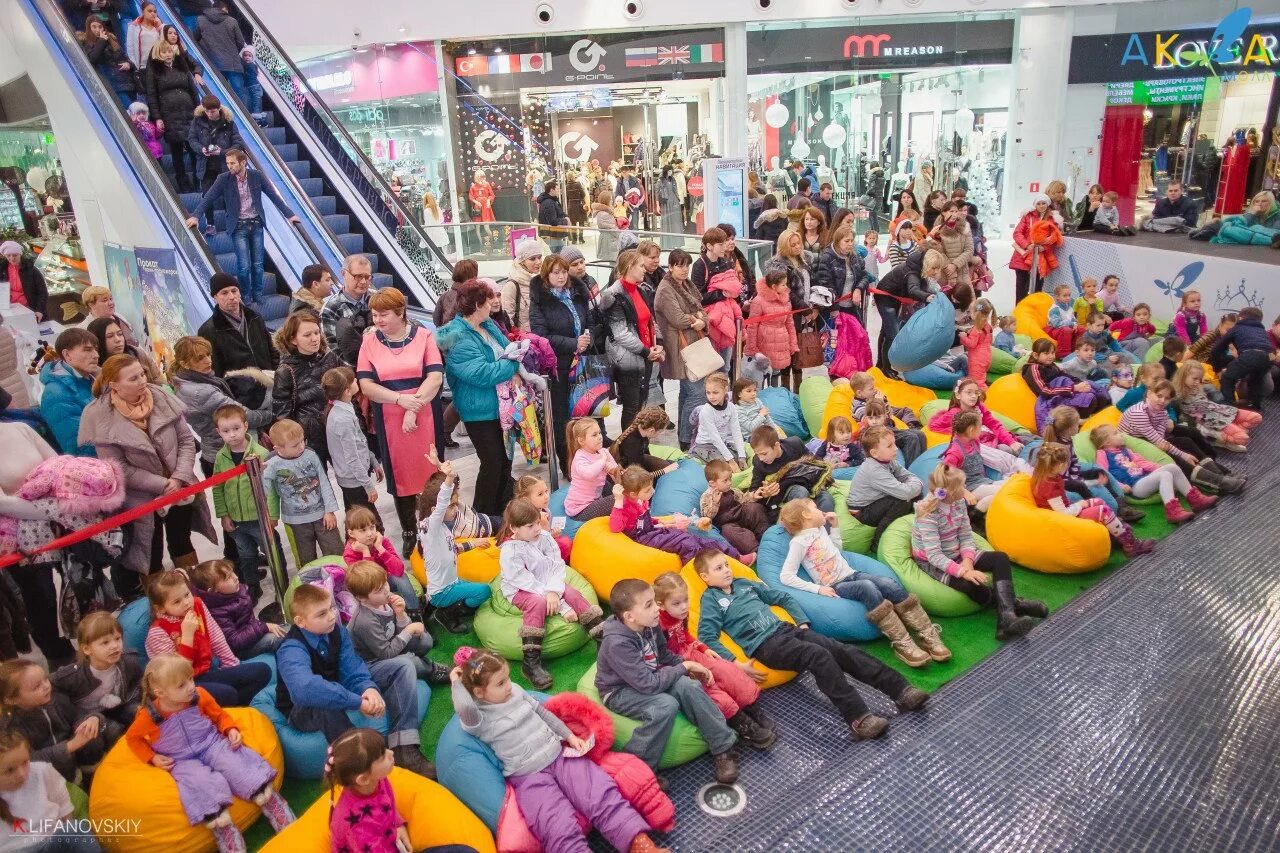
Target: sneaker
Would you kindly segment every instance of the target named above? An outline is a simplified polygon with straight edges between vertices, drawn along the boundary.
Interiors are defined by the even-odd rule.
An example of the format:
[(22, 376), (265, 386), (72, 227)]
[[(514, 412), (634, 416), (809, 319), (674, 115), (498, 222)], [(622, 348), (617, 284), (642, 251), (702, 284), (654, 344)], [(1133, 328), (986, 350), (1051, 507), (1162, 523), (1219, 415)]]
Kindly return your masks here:
[(855, 741), (874, 739), (882, 735), (888, 727), (888, 720), (873, 714), (868, 713), (850, 724), (851, 733)]
[(713, 756), (714, 767), (713, 774), (718, 783), (728, 785), (736, 783), (739, 777), (739, 771), (737, 759), (732, 750), (728, 750), (722, 753)]
[(1122, 506), (1117, 514), (1120, 519), (1130, 524), (1143, 520), (1145, 517), (1145, 512), (1127, 504)]
[(895, 702), (896, 707), (903, 712), (910, 712), (918, 710), (924, 706), (931, 696), (928, 692), (909, 686)]
[(403, 744), (393, 748), (395, 765), (433, 780), (436, 778), (436, 769), (433, 763), (425, 758), (421, 752), (418, 744)]
[(423, 657), (422, 659), (430, 669), (425, 680), (429, 684), (436, 685), (449, 684), (451, 680), (450, 677), (450, 668), (442, 664)]

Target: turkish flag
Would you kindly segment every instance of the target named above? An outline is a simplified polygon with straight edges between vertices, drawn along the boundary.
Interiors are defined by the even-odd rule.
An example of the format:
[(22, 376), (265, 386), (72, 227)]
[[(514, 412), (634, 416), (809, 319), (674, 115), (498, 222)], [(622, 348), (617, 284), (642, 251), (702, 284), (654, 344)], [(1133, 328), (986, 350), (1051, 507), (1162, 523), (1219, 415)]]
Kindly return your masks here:
[(472, 76), (487, 73), (487, 62), (483, 57), (469, 56), (456, 58), (456, 67), (458, 76)]

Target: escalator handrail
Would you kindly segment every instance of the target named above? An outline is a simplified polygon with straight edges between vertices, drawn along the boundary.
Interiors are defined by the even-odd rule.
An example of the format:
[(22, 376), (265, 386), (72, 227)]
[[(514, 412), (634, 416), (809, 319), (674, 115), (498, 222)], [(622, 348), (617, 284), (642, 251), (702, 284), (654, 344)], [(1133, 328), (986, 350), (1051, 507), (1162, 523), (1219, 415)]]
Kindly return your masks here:
[[(291, 95), (290, 106), (302, 114), (297, 98), (302, 97), (321, 119), (322, 129), (312, 125), (313, 130), (327, 132), (336, 138), (347, 157), (358, 170), (362, 179), (376, 191), (382, 204), (388, 208), (394, 222), (384, 221), (390, 231), (400, 227), (410, 229), (420, 246), (425, 245), (444, 269), (451, 271), (452, 266), (440, 247), (433, 242), (376, 169), (372, 167), (363, 151), (324, 100), (309, 87), (306, 77), (294, 63), (247, 3), (236, 3), (236, 11), (251, 25), (255, 42), (261, 41), (268, 49), (269, 53), (258, 49), (259, 69), (271, 74), (286, 96)], [(276, 70), (266, 63), (271, 59), (281, 65), (288, 78), (274, 74)], [(284, 88), (286, 83), (293, 91)]]
[[(169, 7), (167, 0), (153, 0), (162, 22), (174, 26), (194, 62), (202, 68), (207, 86), (212, 78), (216, 83), (216, 94), (224, 105), (233, 105), (241, 120), (242, 140), (246, 128), (261, 156), (246, 144), (245, 149), (252, 164), (265, 177), (271, 177), (286, 187), (295, 213), (314, 228), (327, 246), (327, 252), (322, 249), (304, 227), (296, 226), (291, 229), (303, 241), (314, 260), (326, 259), (338, 269), (347, 255), (342, 246), (301, 186), (297, 178), (279, 156), (274, 147), (267, 139), (247, 108), (239, 99), (226, 79), (213, 63), (207, 60), (191, 32), (186, 29), (184, 20)], [(264, 159), (270, 159), (270, 171), (266, 170)]]
[(152, 206), (174, 242), (180, 256), (184, 257), (200, 280), (205, 283), (218, 269), (216, 258), (206, 242), (185, 226), (186, 212), (174, 189), (161, 169), (158, 161), (153, 158), (120, 107), (116, 93), (109, 89), (85, 55), (58, 0), (27, 0), (53, 41), (62, 47), (62, 57), (88, 92), (94, 108), (113, 136), (128, 165), (152, 202)]

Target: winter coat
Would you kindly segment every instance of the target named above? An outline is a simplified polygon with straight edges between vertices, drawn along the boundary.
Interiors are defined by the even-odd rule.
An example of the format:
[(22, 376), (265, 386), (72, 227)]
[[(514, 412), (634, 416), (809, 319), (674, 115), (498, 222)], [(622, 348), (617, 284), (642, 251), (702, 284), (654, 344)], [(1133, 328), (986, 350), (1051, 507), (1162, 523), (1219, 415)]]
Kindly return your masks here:
[[(510, 380), (517, 373), (517, 363), (507, 359), (499, 359), (488, 342), (461, 315), (456, 317), (436, 332), (437, 344), (444, 356), (446, 376), (453, 396), (453, 404), (462, 422), (498, 420), (497, 384)], [(482, 326), (497, 343), (505, 345), (506, 338), (496, 323), (490, 318)]]
[(741, 279), (736, 270), (724, 270), (711, 277), (707, 284), (708, 294), (718, 293), (724, 297), (711, 303), (707, 309), (708, 330), (714, 346), (721, 351), (733, 346), (738, 334), (737, 325), (743, 316), (739, 300), (743, 288)]
[(749, 307), (749, 319), (764, 315), (782, 313), (786, 316), (745, 325), (744, 356), (765, 353), (773, 370), (783, 370), (790, 366), (794, 355), (798, 350), (798, 337), (795, 325), (789, 313), (791, 309), (789, 297), (778, 294), (773, 288), (760, 287)]
[[(1062, 243), (1062, 235), (1059, 223), (1052, 213), (1047, 213), (1043, 218), (1033, 209), (1024, 214), (1019, 221), (1013, 233), (1013, 241), (1018, 248), (1028, 248), (1040, 237), (1041, 249), (1039, 256), (1039, 275), (1043, 277), (1056, 268), (1057, 264), (1054, 249)], [(1015, 250), (1008, 265), (1014, 271), (1030, 271), (1033, 252), (1025, 256)], [(1038, 229), (1033, 234), (1033, 225)]]
[[(201, 443), (201, 458), (212, 464), (224, 442), (218, 434), (213, 416), (218, 409), (225, 405), (243, 406), (234, 397), (229, 386), (225, 381), (217, 377), (181, 369), (173, 377), (174, 391), (187, 408), (187, 422), (196, 433)], [(274, 421), (271, 397), (269, 393), (262, 407), (254, 410), (246, 410), (246, 417), (250, 431), (265, 430)]]
[(141, 70), (149, 67), (149, 60), (154, 46), (162, 37), (162, 25), (158, 25), (154, 28), (143, 26), (136, 20), (128, 22), (124, 45), (126, 54), (135, 67)]
[[(63, 695), (75, 703), (98, 687), (98, 680), (92, 675), (88, 662), (83, 660), (63, 666), (50, 676), (54, 690)], [(138, 654), (125, 648), (118, 663), (122, 678), (121, 695), (122, 705), (141, 702), (140, 687), (142, 668)]]
[(135, 133), (144, 144), (152, 158), (158, 160), (163, 157), (164, 149), (161, 135), (153, 121), (135, 118), (131, 120)]
[[(790, 297), (790, 303), (793, 310), (811, 307), (809, 300), (812, 282), (811, 265), (807, 260), (813, 256), (806, 252), (805, 257), (806, 262), (804, 267), (798, 267), (783, 257), (776, 255), (766, 263), (765, 270), (766, 278), (771, 270), (781, 269), (786, 272)], [(795, 315), (797, 323), (802, 315)]]
[(224, 594), (211, 590), (195, 589), (196, 595), (204, 602), (209, 614), (222, 630), (228, 644), (238, 657), (268, 632), (266, 624), (255, 615), (248, 587), (241, 583), (233, 594)]
[(526, 332), (530, 331), (529, 288), (532, 275), (513, 259), (508, 275), (508, 281), (501, 286), (501, 305), (514, 327)]
[(194, 39), (212, 65), (220, 71), (227, 72), (243, 73), (244, 67), (241, 51), (246, 43), (238, 21), (228, 15), (215, 6), (204, 10), (198, 19), (193, 33)]
[(54, 690), (47, 705), (29, 709), (14, 707), (7, 712), (6, 725), (22, 734), (29, 744), (31, 760), (54, 763), (58, 766), (66, 766), (68, 757), (67, 743), (81, 722), (91, 716), (98, 716), (100, 724), (106, 721), (100, 714), (82, 713), (66, 695)]
[[(540, 276), (535, 276), (530, 280), (529, 303), (531, 332), (546, 339), (555, 353), (557, 374), (561, 380), (567, 379), (578, 345), (573, 318), (567, 306), (542, 281)], [(591, 334), (592, 344), (587, 352), (600, 352), (605, 330), (597, 313), (592, 306), (585, 282), (571, 276), (567, 286), (572, 294), (572, 300), (577, 311), (581, 330)]]
[[(816, 276), (816, 285), (829, 288), (835, 301), (832, 306), (835, 310), (854, 314), (860, 317), (865, 317), (864, 309), (866, 301), (865, 263), (857, 251), (853, 251), (847, 259), (837, 254), (833, 246), (828, 246), (821, 253), (818, 260)], [(851, 298), (841, 299), (849, 294), (848, 284), (851, 278), (853, 290), (862, 291), (861, 301), (855, 304)]]
[(92, 444), (81, 444), (79, 440), (80, 423), (83, 412), (93, 401), (92, 378), (79, 375), (63, 361), (59, 360), (44, 365), (38, 375), (44, 388), (40, 403), (41, 415), (50, 428), (57, 443), (64, 454), (82, 456), (95, 456)]
[[(926, 301), (931, 292), (929, 285), (923, 274), (924, 249), (916, 248), (902, 263), (895, 266), (878, 281), (877, 288), (895, 296), (913, 299), (921, 303)], [(877, 296), (877, 300), (891, 298), (884, 296)], [(895, 305), (899, 304), (897, 300), (892, 300)]]
[(577, 223), (581, 223), (585, 216), (585, 202), (586, 198), (584, 186), (579, 180), (568, 180), (564, 188), (564, 203), (571, 220)]
[[(136, 89), (136, 80), (133, 65), (114, 38), (100, 38), (91, 43), (83, 39), (79, 39), (87, 57), (102, 78), (115, 90), (132, 94)], [(120, 63), (127, 63), (129, 67), (123, 70), (119, 69)]]
[(185, 143), (199, 98), (192, 75), (184, 69), (157, 60), (146, 67), (146, 95), (151, 121), (164, 121), (164, 138), (171, 143)]
[[(600, 304), (602, 316), (609, 332), (606, 342), (606, 352), (610, 364), (617, 370), (632, 373), (643, 373), (649, 356), (649, 349), (643, 345), (638, 333), (638, 317), (634, 304), (620, 282), (615, 282), (602, 292)], [(642, 285), (639, 290), (652, 311), (654, 293)], [(655, 320), (655, 342), (661, 342)]]
[(254, 367), (266, 370), (274, 370), (279, 360), (278, 354), (272, 345), (270, 335), (261, 316), (247, 305), (242, 305), (241, 310), (244, 317), (243, 334), (234, 327), (226, 315), (219, 309), (215, 308), (211, 316), (199, 328), (198, 335), (211, 343), (212, 349), (212, 360), (214, 375), (225, 376), (228, 371)]
[[(195, 481), (196, 441), (184, 418), (185, 406), (178, 398), (155, 385), (150, 385), (153, 407), (146, 434), (113, 408), (110, 393), (104, 393), (86, 408), (81, 418), (79, 443), (93, 445), (99, 458), (120, 463), (125, 473), (127, 508), (136, 507), (160, 496), (171, 476), (188, 485)], [(125, 568), (143, 574), (149, 573), (151, 568), (151, 544), (156, 518), (153, 513), (132, 522), (132, 535), (121, 560)], [(213, 543), (218, 542), (207, 501), (203, 493), (194, 496), (192, 530), (200, 533)]]
[[(229, 148), (242, 146), (243, 142), (234, 124), (231, 110), (223, 106), (216, 115), (209, 115), (202, 105), (195, 108), (188, 134), (187, 141), (196, 156), (196, 178), (202, 181), (207, 173), (210, 157), (222, 159)], [(202, 152), (207, 148), (218, 149), (207, 156)]]
[(955, 266), (959, 276), (958, 281), (964, 283), (969, 282), (969, 265), (973, 257), (974, 241), (972, 232), (966, 219), (958, 220), (956, 228), (947, 228), (940, 218), (930, 234), (941, 246), (942, 252), (949, 262)]
[(566, 214), (559, 198), (553, 196), (545, 192), (536, 199), (538, 207), (537, 220), (538, 224), (545, 226), (563, 226), (567, 220)]
[(616, 260), (619, 250), (620, 231), (611, 206), (593, 202), (591, 206), (593, 225), (599, 232), (596, 255), (599, 260), (612, 262)]
[[(35, 268), (33, 259), (24, 256), (18, 264), (18, 272), (24, 297), (28, 307), (42, 318), (47, 318), (48, 288), (42, 273)], [(0, 278), (2, 282), (0, 286), (9, 287), (10, 265), (6, 259), (0, 258)]]
[(329, 459), (325, 427), (325, 413), (328, 401), (321, 383), (324, 372), (345, 365), (337, 353), (331, 350), (324, 350), (311, 356), (292, 354), (283, 356), (275, 373), (273, 392), (273, 413), (276, 420), (288, 418), (298, 422), (303, 426), (307, 444), (324, 463)]
[(696, 288), (688, 278), (681, 285), (668, 274), (658, 287), (654, 299), (654, 320), (660, 338), (668, 343), (664, 360), (659, 366), (660, 375), (664, 379), (686, 380), (685, 367), (680, 350), (705, 336), (707, 331), (695, 331), (690, 324), (690, 318), (700, 316), (705, 320), (706, 315)]
[(754, 227), (756, 239), (766, 241), (772, 246), (776, 248), (778, 239), (788, 227), (789, 222), (787, 210), (778, 208), (766, 210), (756, 219)]
[(433, 310), (433, 323), (436, 328), (441, 328), (453, 319), (456, 314), (456, 305), (460, 283), (454, 283), (448, 290), (439, 297)]

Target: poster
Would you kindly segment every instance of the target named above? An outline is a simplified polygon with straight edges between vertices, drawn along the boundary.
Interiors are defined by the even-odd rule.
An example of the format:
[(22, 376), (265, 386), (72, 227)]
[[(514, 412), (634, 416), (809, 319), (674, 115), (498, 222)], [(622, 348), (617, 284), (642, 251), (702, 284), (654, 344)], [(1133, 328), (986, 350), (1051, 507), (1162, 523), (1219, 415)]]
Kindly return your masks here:
[(151, 345), (161, 370), (166, 371), (173, 358), (173, 347), (179, 338), (189, 334), (187, 318), (198, 317), (191, 307), (184, 304), (181, 284), (177, 269), (175, 253), (172, 249), (135, 248), (135, 253), (144, 314), (151, 339)]
[(617, 132), (612, 116), (570, 116), (556, 118), (557, 140), (557, 153), (559, 161), (569, 168), (579, 167), (593, 158), (605, 165), (619, 157)]
[(131, 326), (142, 347), (150, 348), (150, 335), (145, 319), (141, 283), (138, 275), (137, 260), (134, 250), (109, 243), (104, 243), (104, 259), (107, 276), (107, 284), (115, 303), (116, 314)]

